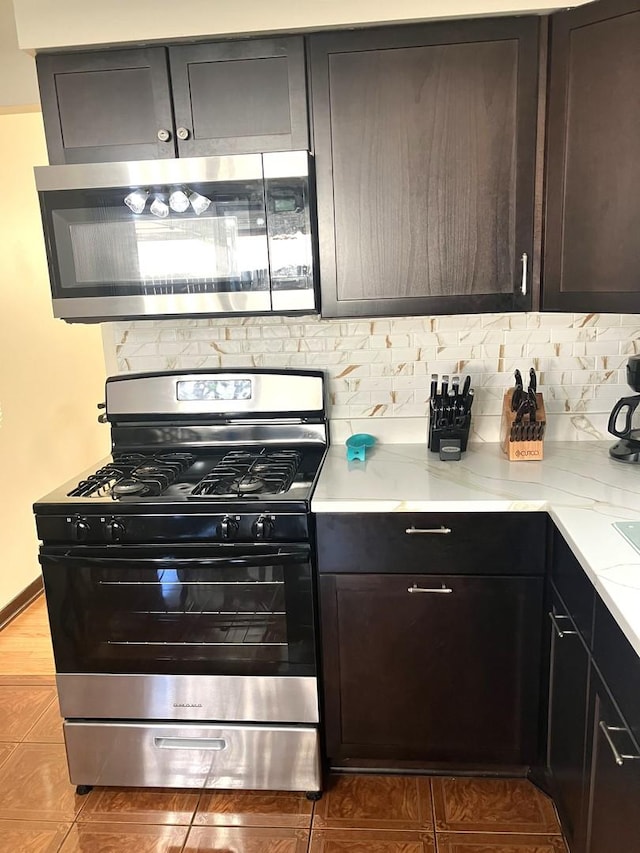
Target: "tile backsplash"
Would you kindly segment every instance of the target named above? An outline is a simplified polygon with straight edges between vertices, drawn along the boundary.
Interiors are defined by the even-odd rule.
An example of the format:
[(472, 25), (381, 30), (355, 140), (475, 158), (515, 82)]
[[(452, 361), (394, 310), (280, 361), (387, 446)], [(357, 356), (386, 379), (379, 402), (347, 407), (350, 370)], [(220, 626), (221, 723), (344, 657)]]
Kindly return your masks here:
[(607, 431), (608, 415), (617, 398), (632, 393), (626, 384), (625, 367), (628, 355), (640, 353), (640, 315), (519, 313), (352, 320), (320, 319), (314, 316), (220, 318), (118, 322), (102, 327), (107, 365), (119, 372), (222, 367), (307, 367), (327, 370), (333, 439), (341, 440), (353, 432), (369, 431), (384, 441), (424, 441), (428, 411), (429, 383), (431, 373), (470, 375), (475, 394), (472, 441), (498, 441), (503, 392), (512, 384), (515, 367), (526, 375), (531, 365), (536, 369), (547, 412), (547, 437), (557, 440), (583, 440), (611, 438)]

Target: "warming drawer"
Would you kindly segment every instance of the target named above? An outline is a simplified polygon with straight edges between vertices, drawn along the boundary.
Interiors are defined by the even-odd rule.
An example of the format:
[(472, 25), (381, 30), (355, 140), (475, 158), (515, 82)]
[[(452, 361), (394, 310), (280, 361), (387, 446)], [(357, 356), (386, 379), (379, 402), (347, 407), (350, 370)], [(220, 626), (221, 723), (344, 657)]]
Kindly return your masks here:
[(290, 790), (320, 791), (320, 758), (318, 729), (309, 727), (244, 726), (158, 725), (127, 723), (98, 723), (77, 721), (64, 724), (71, 783), (78, 785), (157, 787)]

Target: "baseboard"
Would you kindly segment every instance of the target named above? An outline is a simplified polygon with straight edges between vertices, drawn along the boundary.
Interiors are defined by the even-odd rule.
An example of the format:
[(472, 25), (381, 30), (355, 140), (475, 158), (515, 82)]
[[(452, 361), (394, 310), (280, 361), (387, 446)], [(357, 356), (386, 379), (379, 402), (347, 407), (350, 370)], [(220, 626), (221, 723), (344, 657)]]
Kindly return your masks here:
[(43, 581), (41, 575), (31, 583), (8, 604), (0, 610), (0, 630), (12, 621), (17, 616), (36, 598), (43, 592)]

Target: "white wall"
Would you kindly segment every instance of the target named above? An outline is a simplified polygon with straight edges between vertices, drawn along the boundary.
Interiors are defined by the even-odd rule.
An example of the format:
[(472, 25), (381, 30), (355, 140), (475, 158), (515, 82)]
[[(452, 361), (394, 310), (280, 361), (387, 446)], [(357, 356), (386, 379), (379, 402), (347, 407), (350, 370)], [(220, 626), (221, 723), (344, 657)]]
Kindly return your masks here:
[(104, 398), (104, 365), (99, 326), (71, 326), (53, 318), (38, 201), (33, 175), (33, 165), (47, 163), (41, 114), (30, 112), (0, 115), (0, 186), (3, 192), (0, 207), (1, 250), (0, 255), (0, 530), (0, 610), (39, 576), (38, 546), (32, 509), (33, 502), (109, 453), (109, 427), (96, 424), (96, 403)]
[(19, 45), (24, 50), (34, 51), (50, 48), (214, 36), (228, 36), (246, 33), (276, 32), (370, 25), (374, 23), (407, 22), (445, 18), (545, 12), (561, 7), (578, 6), (591, 0), (572, 0), (562, 3), (557, 0), (397, 0), (393, 4), (386, 0), (238, 0), (115, 0), (89, 3), (84, 0), (14, 0)]
[(38, 104), (39, 99), (34, 58), (19, 50), (17, 40), (12, 0), (0, 0), (0, 110), (3, 106), (32, 105)]

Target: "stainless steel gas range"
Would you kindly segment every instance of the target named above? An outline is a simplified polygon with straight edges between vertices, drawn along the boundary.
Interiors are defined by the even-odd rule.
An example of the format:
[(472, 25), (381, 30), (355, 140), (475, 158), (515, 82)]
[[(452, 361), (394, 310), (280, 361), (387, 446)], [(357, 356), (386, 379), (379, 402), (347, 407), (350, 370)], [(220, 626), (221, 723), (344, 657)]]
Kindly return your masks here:
[(71, 782), (85, 792), (92, 785), (245, 788), (306, 791), (312, 797), (321, 791), (312, 520), (309, 511), (310, 495), (328, 444), (323, 375), (318, 371), (216, 370), (115, 376), (107, 379), (105, 420), (111, 424), (113, 457), (34, 504), (40, 549)]

